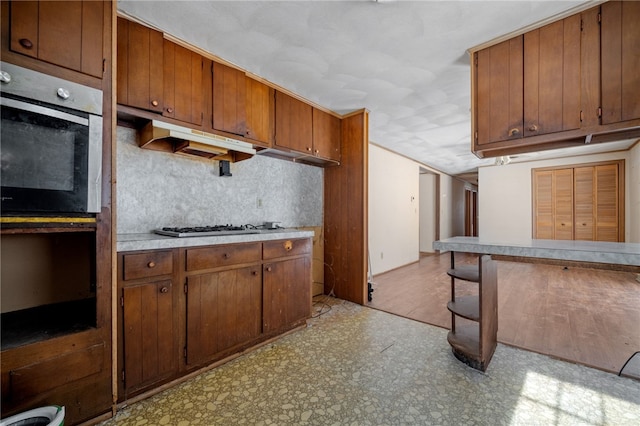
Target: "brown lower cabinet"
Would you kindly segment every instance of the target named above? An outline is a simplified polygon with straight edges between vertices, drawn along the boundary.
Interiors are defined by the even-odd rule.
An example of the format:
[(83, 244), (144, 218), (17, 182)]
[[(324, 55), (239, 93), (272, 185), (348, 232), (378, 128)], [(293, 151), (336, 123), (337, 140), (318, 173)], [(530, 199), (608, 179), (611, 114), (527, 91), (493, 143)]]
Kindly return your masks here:
[(120, 377), (118, 400), (123, 401), (246, 349), (305, 323), (311, 312), (311, 238), (294, 239), (119, 253), (118, 258), (119, 291), (121, 295), (118, 332)]

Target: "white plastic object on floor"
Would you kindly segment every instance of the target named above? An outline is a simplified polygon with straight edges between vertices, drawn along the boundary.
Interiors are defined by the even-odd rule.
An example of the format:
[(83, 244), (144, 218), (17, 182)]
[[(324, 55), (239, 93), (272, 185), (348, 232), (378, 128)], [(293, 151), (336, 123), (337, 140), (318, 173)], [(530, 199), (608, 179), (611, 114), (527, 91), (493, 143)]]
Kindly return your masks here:
[(65, 410), (64, 406), (46, 406), (27, 411), (2, 420), (0, 420), (0, 426), (63, 426), (64, 422)]

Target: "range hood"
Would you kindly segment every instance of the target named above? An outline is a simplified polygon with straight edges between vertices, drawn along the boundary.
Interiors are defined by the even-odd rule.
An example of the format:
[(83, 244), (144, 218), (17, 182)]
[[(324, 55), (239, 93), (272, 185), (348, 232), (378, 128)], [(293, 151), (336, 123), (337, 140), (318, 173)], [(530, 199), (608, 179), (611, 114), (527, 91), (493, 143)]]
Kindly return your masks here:
[(257, 153), (250, 143), (240, 141), (214, 134), (156, 120), (151, 120), (140, 132), (139, 146), (151, 148), (154, 144), (160, 146), (159, 150), (191, 155), (218, 160), (224, 160), (233, 162), (250, 158)]

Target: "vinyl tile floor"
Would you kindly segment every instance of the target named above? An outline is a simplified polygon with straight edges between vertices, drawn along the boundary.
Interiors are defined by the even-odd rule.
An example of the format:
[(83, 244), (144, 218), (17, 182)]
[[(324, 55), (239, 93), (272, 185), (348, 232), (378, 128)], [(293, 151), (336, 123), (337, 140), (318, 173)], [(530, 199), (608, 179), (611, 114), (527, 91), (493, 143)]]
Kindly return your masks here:
[(454, 358), (446, 339), (447, 330), (333, 298), (320, 297), (323, 303), (314, 303), (315, 317), (309, 320), (307, 327), (144, 400), (121, 409), (113, 419), (103, 422), (101, 426), (120, 425), (374, 425), (640, 425), (640, 381), (499, 344), (486, 373), (471, 369)]

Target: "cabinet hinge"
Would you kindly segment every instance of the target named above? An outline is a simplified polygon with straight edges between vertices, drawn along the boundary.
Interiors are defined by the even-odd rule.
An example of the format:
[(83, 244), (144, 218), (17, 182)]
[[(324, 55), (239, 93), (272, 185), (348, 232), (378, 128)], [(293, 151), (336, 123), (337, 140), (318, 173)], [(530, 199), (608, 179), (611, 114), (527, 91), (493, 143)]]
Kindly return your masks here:
[(186, 282), (184, 285), (184, 293), (187, 294), (188, 292), (188, 285)]
[(121, 296), (120, 301), (121, 307), (124, 307), (124, 298), (125, 297)]
[(103, 70), (102, 68), (103, 75), (106, 71), (106, 58), (103, 58)]
[(600, 119), (602, 116), (602, 109), (600, 106), (597, 111), (597, 115)]
[(598, 13), (597, 16), (597, 21), (600, 25), (601, 22), (601, 18), (602, 19), (601, 13)]
[(581, 19), (580, 24), (580, 30), (582, 33), (583, 29), (583, 21), (584, 23), (583, 19)]
[(183, 350), (183, 355), (186, 361), (187, 357), (187, 349), (185, 346)]
[(580, 122), (583, 122), (584, 120), (584, 114), (582, 110), (580, 112)]
[(478, 138), (478, 134), (477, 130), (474, 134), (475, 141), (477, 142)]
[(125, 382), (125, 370), (123, 369), (121, 373), (121, 376), (122, 382)]
[(474, 65), (477, 66), (478, 64), (478, 56), (476, 52), (474, 55)]

